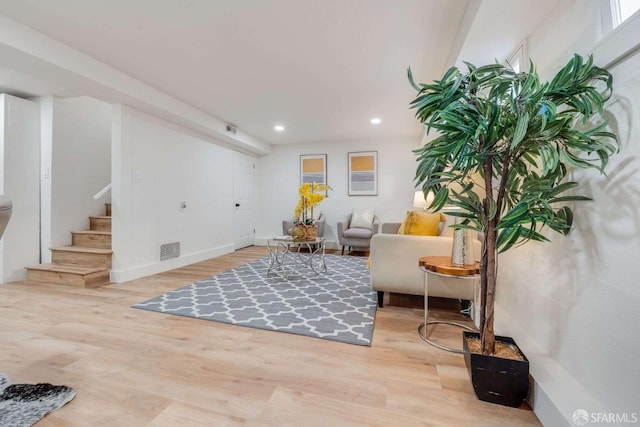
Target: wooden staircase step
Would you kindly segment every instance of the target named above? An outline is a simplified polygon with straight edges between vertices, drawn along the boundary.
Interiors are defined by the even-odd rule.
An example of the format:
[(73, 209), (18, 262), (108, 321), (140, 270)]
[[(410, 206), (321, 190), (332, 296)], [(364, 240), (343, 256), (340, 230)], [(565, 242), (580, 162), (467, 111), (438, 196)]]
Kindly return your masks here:
[(110, 269), (112, 264), (111, 235), (111, 204), (106, 204), (106, 216), (89, 216), (90, 230), (78, 231), (72, 231), (72, 246), (51, 248), (52, 263), (29, 267), (25, 267), (27, 272), (25, 281), (34, 283), (66, 285), (86, 288), (100, 286), (110, 283)]
[(52, 258), (52, 263), (57, 264), (76, 265), (90, 267), (111, 268), (112, 255), (113, 251), (108, 249), (74, 246), (63, 247), (51, 248)]
[(82, 267), (74, 265), (48, 264), (42, 264), (37, 266), (26, 267), (27, 273), (25, 281), (34, 283), (67, 285), (79, 287), (94, 287), (103, 285), (109, 283), (109, 269), (97, 267)]
[(111, 232), (107, 231), (86, 230), (84, 231), (72, 231), (72, 245), (75, 246), (95, 248), (111, 249)]
[(89, 216), (90, 224), (90, 230), (99, 231), (111, 231), (111, 216)]

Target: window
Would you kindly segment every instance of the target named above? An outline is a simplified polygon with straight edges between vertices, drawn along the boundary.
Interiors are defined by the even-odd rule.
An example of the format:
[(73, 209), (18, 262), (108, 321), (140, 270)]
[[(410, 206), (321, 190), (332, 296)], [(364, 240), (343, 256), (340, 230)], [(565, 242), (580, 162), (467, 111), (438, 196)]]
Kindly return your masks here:
[(613, 29), (618, 26), (623, 22), (633, 15), (636, 11), (640, 10), (640, 1), (636, 0), (610, 0), (611, 6), (611, 16)]
[(513, 52), (506, 60), (507, 65), (511, 67), (515, 71), (513, 72), (519, 73), (523, 67), (526, 67), (526, 60), (525, 43), (523, 42), (518, 45), (518, 46)]

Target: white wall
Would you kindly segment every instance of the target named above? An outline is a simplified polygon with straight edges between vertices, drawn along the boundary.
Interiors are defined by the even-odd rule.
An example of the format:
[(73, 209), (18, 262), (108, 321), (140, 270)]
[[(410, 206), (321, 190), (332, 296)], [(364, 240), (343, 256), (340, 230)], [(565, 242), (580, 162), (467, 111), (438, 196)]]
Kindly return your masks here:
[(40, 105), (40, 207), (40, 261), (48, 264), (51, 260), (51, 254), (49, 249), (51, 246), (51, 177), (53, 134), (53, 105), (54, 101), (52, 96), (36, 98)]
[(588, 54), (602, 37), (606, 24), (602, 22), (603, 8), (608, 7), (608, 0), (594, 0), (590, 1), (577, 1), (560, 3), (534, 33), (529, 35), (528, 42), (528, 50), (529, 56), (534, 62), (542, 79), (547, 80), (553, 78), (558, 69), (562, 67), (575, 53)]
[[(70, 231), (85, 230), (89, 228), (88, 215), (105, 215), (104, 203), (109, 201), (108, 195), (96, 201), (91, 197), (111, 181), (111, 109), (110, 105), (88, 97), (60, 99), (48, 97), (41, 102), (42, 109), (48, 113), (43, 116), (43, 122), (50, 131), (50, 140), (46, 135), (43, 141), (43, 152), (50, 150), (50, 165), (45, 164), (47, 158), (43, 157), (42, 171), (43, 177), (43, 198), (50, 187), (50, 231), (46, 232), (43, 220), (43, 261), (48, 262), (50, 255), (48, 248), (72, 244)], [(45, 205), (43, 217), (47, 214)]]
[[(605, 177), (594, 171), (576, 171), (574, 179), (581, 183), (579, 192), (593, 197), (593, 201), (574, 205), (574, 228), (567, 237), (549, 232), (552, 242), (547, 244), (531, 242), (500, 257), (500, 269), (497, 298), (496, 332), (514, 336), (531, 361), (531, 372), (536, 382), (532, 399), (534, 409), (544, 425), (571, 425), (572, 412), (581, 408), (590, 412), (639, 413), (640, 371), (637, 361), (640, 345), (635, 329), (640, 323), (640, 295), (634, 261), (640, 250), (640, 179), (639, 170), (640, 108), (640, 57), (637, 53), (609, 70), (614, 74), (615, 95), (606, 110), (612, 129), (620, 138), (621, 152), (612, 158)], [(529, 39), (529, 54), (543, 76), (550, 77), (575, 53), (588, 54), (595, 44), (600, 23), (599, 2), (574, 2), (559, 9)], [(637, 44), (640, 27), (637, 21), (633, 28)], [(616, 45), (615, 38), (604, 42)]]
[[(263, 244), (271, 237), (282, 234), (281, 221), (292, 217), (298, 198), (298, 190), (300, 183), (300, 154), (327, 154), (327, 182), (333, 189), (319, 207), (326, 216), (325, 236), (330, 246), (337, 242), (336, 223), (356, 207), (373, 207), (382, 221), (401, 221), (408, 209), (412, 209), (414, 190), (413, 179), (417, 164), (412, 150), (418, 147), (418, 141), (401, 139), (397, 140), (342, 141), (328, 143), (300, 144), (274, 146), (271, 153), (258, 159), (256, 167), (256, 243)], [(348, 151), (378, 151), (378, 196), (348, 196)]]
[[(122, 105), (114, 105), (112, 113), (112, 147), (113, 185), (112, 194), (113, 260), (112, 281), (120, 282), (178, 267), (233, 251), (233, 218), (232, 151), (207, 141), (200, 135)], [(159, 247), (162, 242), (180, 241), (181, 258), (159, 262)], [(184, 200), (188, 207), (183, 210), (179, 206)]]
[(11, 199), (13, 205), (11, 218), (0, 243), (0, 282), (4, 283), (25, 279), (24, 267), (39, 264), (39, 182), (40, 138), (40, 113), (38, 104), (33, 102), (7, 95), (0, 95), (0, 192)]

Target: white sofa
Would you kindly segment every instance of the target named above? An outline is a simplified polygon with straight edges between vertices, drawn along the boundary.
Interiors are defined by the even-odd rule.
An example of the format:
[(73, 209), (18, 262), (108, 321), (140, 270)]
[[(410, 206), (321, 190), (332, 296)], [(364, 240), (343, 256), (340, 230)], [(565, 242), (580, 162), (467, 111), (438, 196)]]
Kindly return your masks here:
[[(418, 267), (418, 259), (427, 256), (451, 256), (453, 236), (426, 236), (400, 235), (396, 234), (401, 223), (383, 223), (381, 227), (381, 233), (373, 236), (370, 245), (370, 269), (371, 287), (378, 292), (379, 307), (383, 306), (383, 292), (390, 292), (417, 295), (424, 295), (424, 272)], [(429, 275), (429, 296), (473, 300), (473, 281), (442, 277), (434, 275)], [(477, 260), (480, 255), (481, 243), (474, 238), (474, 253)]]

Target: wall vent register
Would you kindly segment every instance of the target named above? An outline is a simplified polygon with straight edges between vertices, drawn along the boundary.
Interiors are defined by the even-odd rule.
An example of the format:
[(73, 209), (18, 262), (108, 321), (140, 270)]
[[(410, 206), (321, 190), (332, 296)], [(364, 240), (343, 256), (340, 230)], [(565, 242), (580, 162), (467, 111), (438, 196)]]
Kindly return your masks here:
[(180, 242), (176, 241), (174, 242), (168, 242), (160, 244), (160, 261), (163, 261), (180, 257)]

